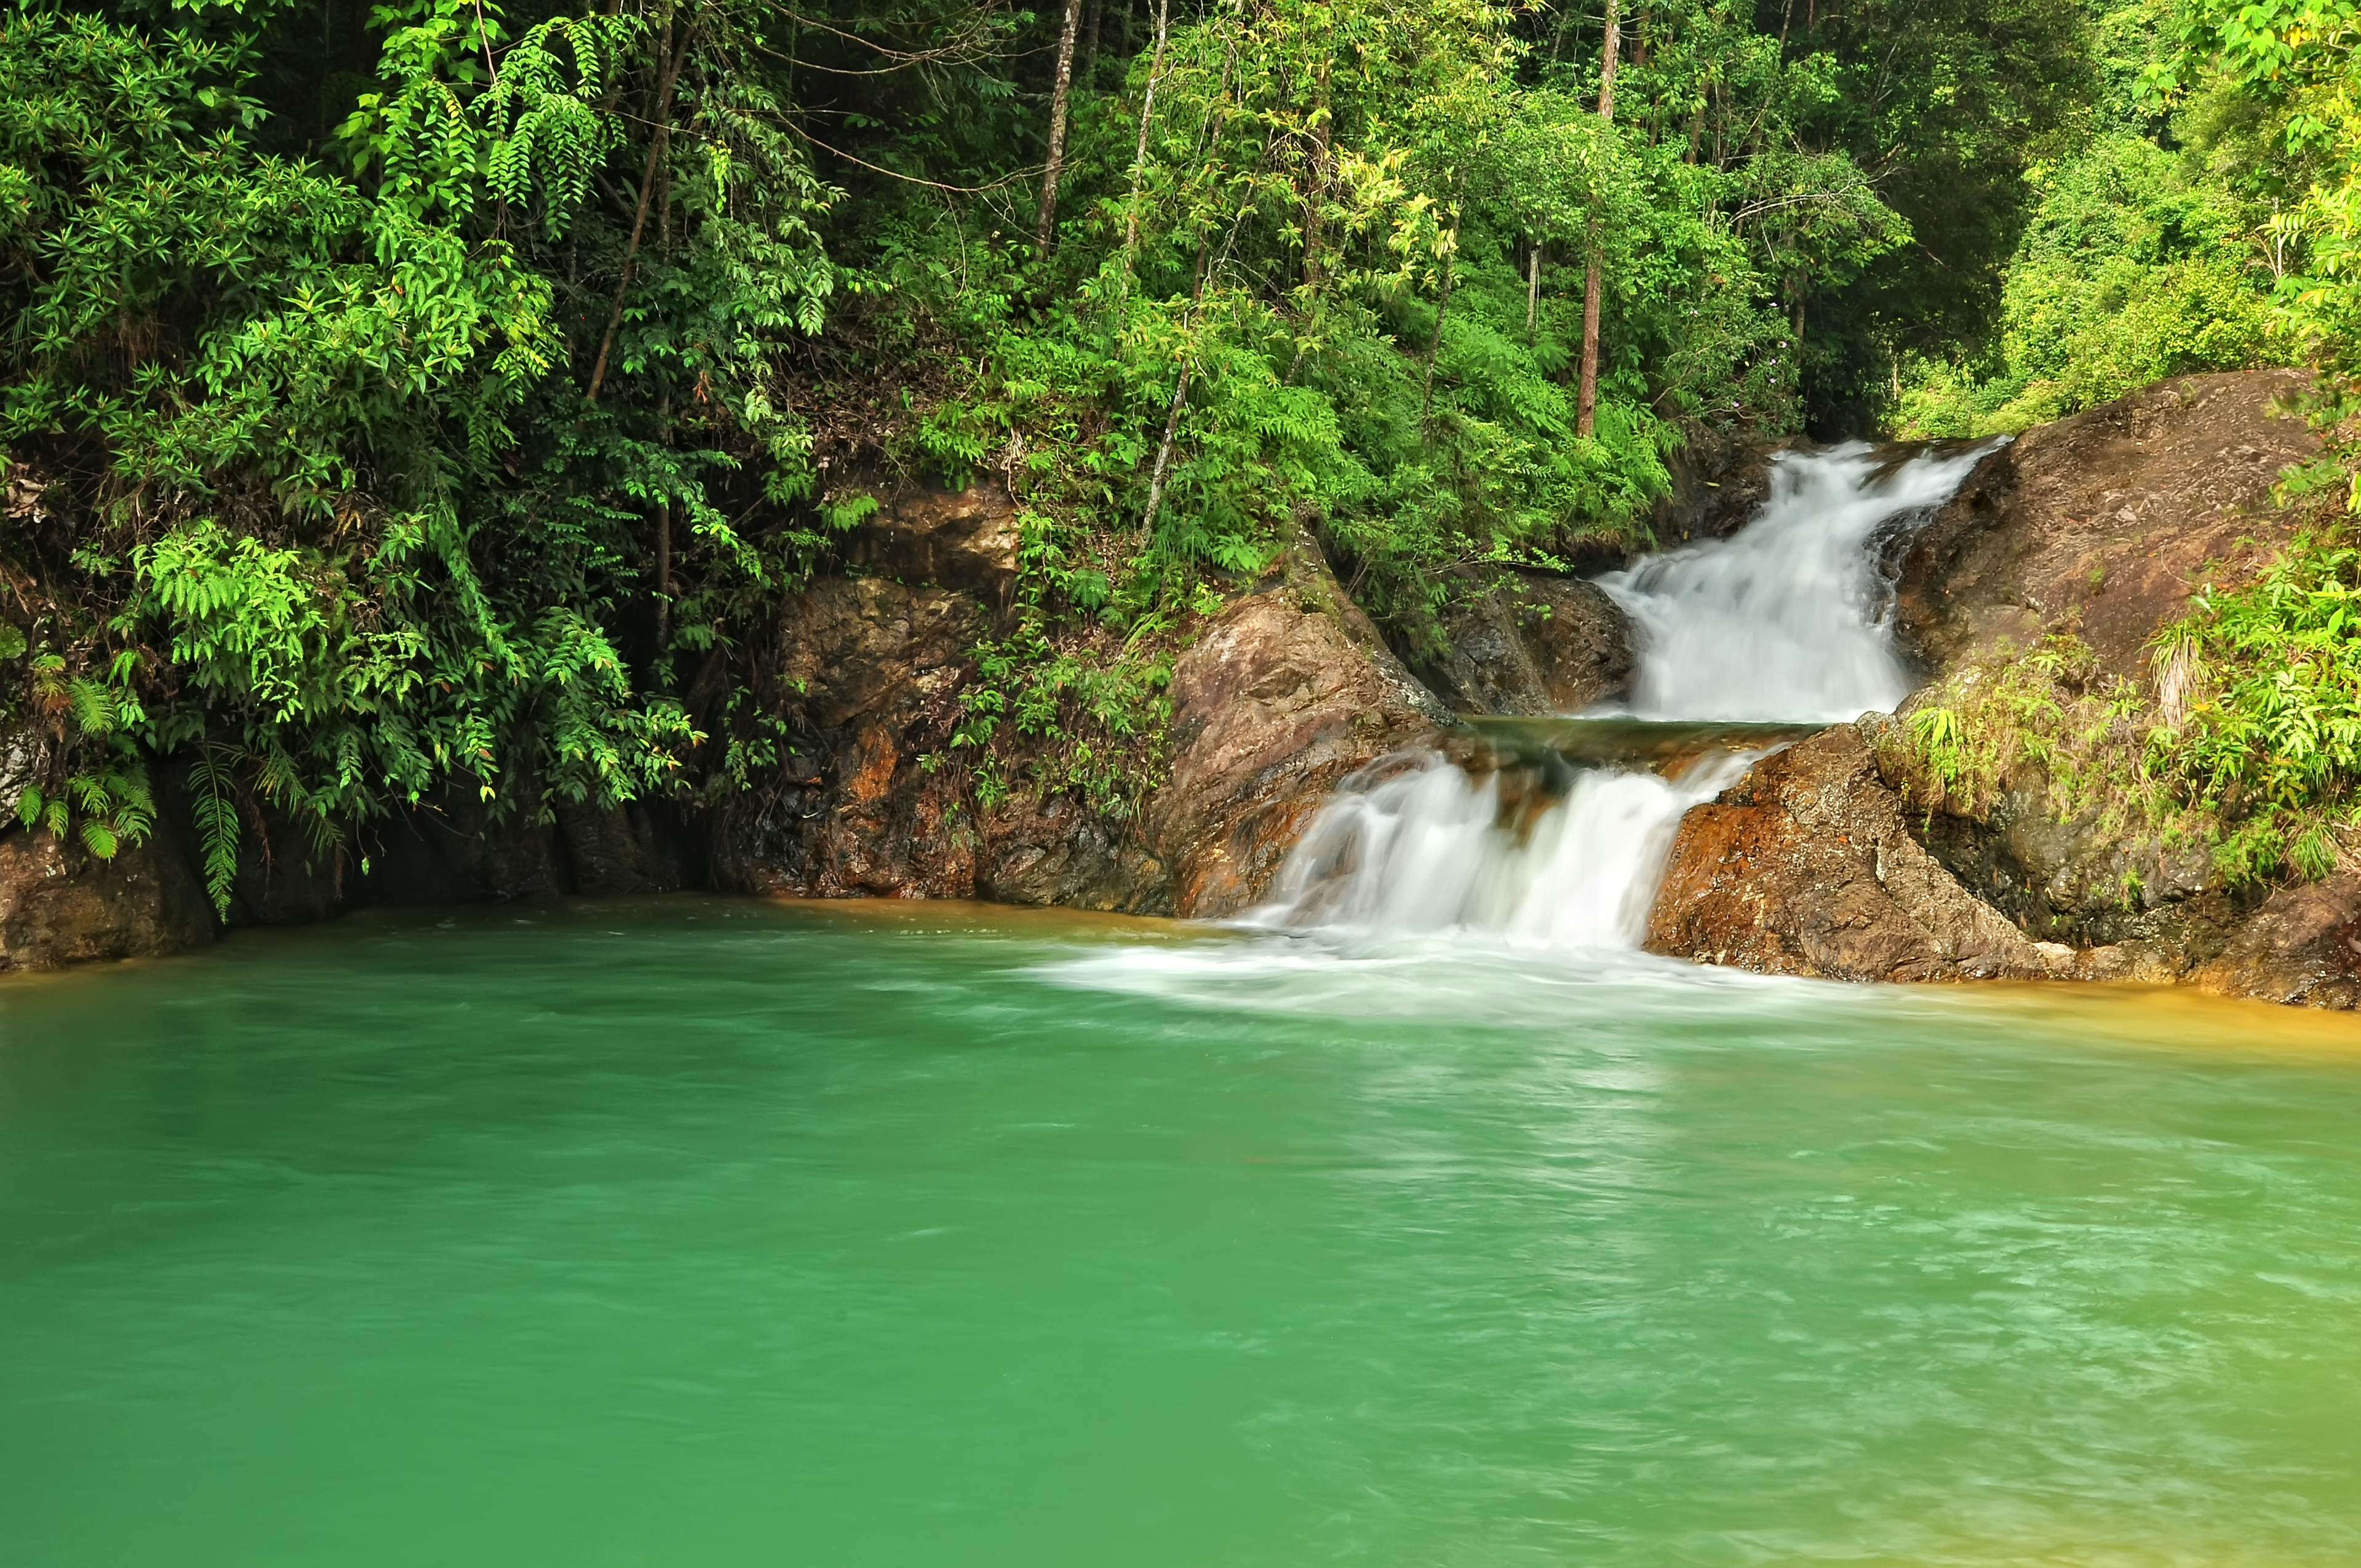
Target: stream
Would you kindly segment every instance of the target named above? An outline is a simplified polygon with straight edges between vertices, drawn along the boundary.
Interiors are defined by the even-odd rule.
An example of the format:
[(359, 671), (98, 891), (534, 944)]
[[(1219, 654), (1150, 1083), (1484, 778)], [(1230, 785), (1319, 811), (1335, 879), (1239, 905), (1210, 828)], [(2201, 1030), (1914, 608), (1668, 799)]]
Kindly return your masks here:
[(2360, 1560), (2361, 1057), (2347, 1020), (2169, 995), (2042, 988), (1874, 990), (1510, 950), (1461, 935), (1334, 946), (961, 906), (805, 907), (683, 899), (354, 919), (178, 959), (0, 987), (0, 1541), (25, 1564), (1017, 1564), (2333, 1563)]
[(85, 1567), (445, 1564), (1210, 1565), (2323, 1564), (2361, 1561), (2361, 1040), (2349, 1019), (2118, 987), (1845, 988), (1655, 959), (1636, 948), (1674, 824), (1772, 745), (1907, 691), (1888, 636), (1881, 553), (1965, 473), (1972, 454), (1889, 465), (1841, 449), (1783, 460), (1764, 518), (1732, 540), (1660, 556), (1609, 581), (1647, 643), (1627, 709), (1493, 725), (1372, 767), (1331, 801), (1255, 916), (1224, 927), (937, 903), (801, 905), (693, 897), (360, 915), (309, 930), (243, 932), (214, 952), (0, 983), (0, 1540), (12, 1562)]

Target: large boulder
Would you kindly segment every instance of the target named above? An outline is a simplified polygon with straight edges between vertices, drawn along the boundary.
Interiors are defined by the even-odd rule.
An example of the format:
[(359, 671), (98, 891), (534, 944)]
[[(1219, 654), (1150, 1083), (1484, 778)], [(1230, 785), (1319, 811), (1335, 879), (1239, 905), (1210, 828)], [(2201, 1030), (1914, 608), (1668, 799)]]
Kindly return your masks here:
[(950, 762), (950, 740), (962, 714), (957, 696), (972, 674), (971, 651), (991, 624), (988, 609), (970, 593), (864, 576), (821, 578), (789, 603), (766, 674), (781, 729), (781, 764), (768, 786), (728, 813), (714, 845), (717, 878), (725, 886), (764, 894), (812, 896), (970, 897), (974, 895), (979, 838), (962, 769)]
[(2318, 442), (2301, 420), (2276, 415), (2273, 406), (2308, 384), (2304, 371), (2277, 370), (2180, 377), (2026, 433), (1982, 464), (1916, 536), (1902, 565), (1895, 623), (1905, 643), (1936, 672), (2006, 649), (2028, 651), (2050, 632), (2072, 630), (2095, 651), (2103, 672), (2146, 680), (2147, 642), (2158, 628), (2186, 612), (2191, 593), (2210, 578), (2233, 582), (2251, 574), (2287, 537), (2290, 521), (2271, 504), (2271, 488), (2283, 469), (2317, 453)]
[[(1916, 538), (1901, 569), (1896, 628), (1933, 675), (1981, 680), (2051, 638), (2073, 638), (2089, 650), (2071, 677), (2079, 689), (2159, 692), (2150, 653), (2158, 630), (2184, 615), (2200, 587), (2248, 580), (2290, 535), (2296, 515), (2275, 505), (2271, 489), (2283, 470), (2317, 454), (2317, 437), (2278, 408), (2309, 384), (2306, 372), (2283, 370), (2182, 377), (2027, 433), (1981, 466)], [(2043, 768), (2021, 762), (1979, 807), (1915, 817), (1923, 842), (1965, 885), (2030, 933), (2076, 948), (2075, 973), (2156, 980), (2185, 979), (2258, 938), (2244, 931), (2265, 890), (2230, 886), (2202, 846), (2129, 836), (2100, 807), (2062, 814)]]
[(1174, 912), (1192, 917), (1221, 917), (1257, 903), (1310, 818), (1341, 778), (1382, 754), (1452, 722), (1452, 713), (1390, 653), (1370, 620), (1342, 591), (1308, 532), (1300, 532), (1279, 571), (1223, 610), (1180, 657), (1173, 678), (1172, 765), (1147, 812), (1151, 839), (1171, 872)]
[(213, 912), (170, 827), (161, 824), (145, 843), (123, 846), (111, 860), (101, 861), (46, 832), (14, 830), (0, 839), (0, 971), (42, 970), (84, 961), (166, 955), (213, 941), (216, 931)]
[(1693, 808), (1683, 817), (1652, 912), (1646, 943), (1649, 951), (1765, 972), (1859, 981), (1948, 981), (2043, 976), (2064, 956), (2064, 948), (2047, 953), (1995, 910), (1969, 893), (1911, 836), (1900, 797), (1879, 777), (1872, 740), (1854, 726), (1837, 726), (1766, 758), (1716, 800)]
[(2219, 994), (2349, 1011), (2361, 1006), (2361, 869), (2347, 863), (2320, 883), (2279, 888), (2228, 934), (2212, 958), (2185, 976), (2197, 986)]
[(1204, 624), (1174, 663), (1169, 774), (1136, 812), (1104, 813), (1072, 795), (1029, 784), (1021, 744), (1010, 762), (1007, 791), (985, 797), (950, 742), (975, 676), (972, 650), (992, 627), (993, 609), (974, 592), (869, 576), (819, 579), (788, 608), (773, 663), (775, 710), (785, 732), (782, 770), (769, 789), (725, 815), (714, 846), (717, 880), (727, 887), (796, 896), (978, 897), (1126, 912), (1222, 916), (1254, 902), (1336, 779), (1405, 740), (1450, 723), (1451, 715), (1386, 649), (1375, 628), (1341, 591), (1309, 532), (1301, 532), (1269, 574)]

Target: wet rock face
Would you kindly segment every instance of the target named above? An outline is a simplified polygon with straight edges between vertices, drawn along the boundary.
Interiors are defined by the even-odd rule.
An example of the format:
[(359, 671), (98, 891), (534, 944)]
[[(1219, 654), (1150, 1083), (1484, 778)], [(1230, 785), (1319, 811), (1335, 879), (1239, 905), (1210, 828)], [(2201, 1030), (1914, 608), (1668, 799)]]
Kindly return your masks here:
[(977, 598), (954, 590), (865, 578), (823, 578), (796, 598), (784, 618), (770, 673), (781, 721), (783, 765), (769, 790), (733, 809), (716, 844), (717, 873), (723, 885), (753, 892), (815, 896), (969, 897), (974, 895), (978, 835), (959, 779), (940, 763), (961, 713), (956, 696), (970, 675), (969, 651), (988, 628), (990, 615)]
[(1929, 850), (1970, 889), (2036, 938), (2087, 948), (2131, 942), (2165, 945), (2202, 954), (2257, 899), (2243, 899), (2223, 885), (2203, 846), (2127, 840), (2092, 811), (2066, 823), (2055, 819), (2038, 785), (2003, 791), (1985, 817), (1976, 820), (1941, 814), (1910, 816), (1909, 824)]
[(1170, 869), (1174, 912), (1209, 919), (1231, 915), (1258, 901), (1303, 828), (1340, 778), (1397, 747), (1430, 735), (1453, 716), (1386, 648), (1371, 622), (1340, 590), (1308, 533), (1296, 541), (1282, 575), (1224, 609), (1180, 658), (1171, 685), (1173, 766), (1147, 811), (1150, 835)]
[(2318, 883), (2280, 888), (2229, 935), (2217, 952), (2188, 977), (2202, 988), (2220, 994), (2350, 1011), (2361, 1006), (2361, 871), (2347, 866)]
[(768, 790), (727, 810), (714, 834), (714, 880), (724, 888), (777, 895), (978, 898), (1136, 913), (1170, 913), (1171, 900), (1162, 863), (1134, 825), (1112, 821), (1071, 797), (1016, 791), (987, 810), (980, 808), (965, 764), (950, 744), (963, 714), (959, 696), (975, 677), (971, 651), (993, 626), (994, 609), (974, 593), (936, 586), (914, 587), (882, 577), (821, 578), (787, 608), (773, 669), (775, 711), (786, 729), (781, 769)]
[(144, 844), (124, 847), (112, 861), (101, 861), (44, 832), (16, 831), (0, 839), (0, 970), (41, 970), (90, 960), (160, 956), (212, 942), (216, 932), (213, 914), (180, 848), (164, 828)]
[(2270, 490), (2282, 469), (2316, 453), (2317, 442), (2301, 421), (2273, 416), (2270, 405), (2308, 383), (2305, 372), (2282, 370), (2194, 376), (2170, 380), (2030, 432), (1985, 461), (1917, 535), (1901, 566), (1895, 626), (1902, 640), (1929, 668), (1941, 669), (2007, 645), (2027, 651), (2051, 631), (2072, 629), (2096, 652), (2103, 671), (2146, 682), (2148, 641), (2159, 627), (2182, 615), (2209, 563), (2220, 563), (2220, 580), (2244, 580), (2285, 540), (2292, 524), (2271, 505)]
[(1606, 592), (1588, 581), (1521, 575), (1444, 616), (1448, 652), (1422, 669), (1437, 694), (1461, 712), (1535, 716), (1572, 713), (1622, 696), (1629, 688), (1635, 659), (1629, 618)]
[(1860, 981), (1948, 981), (2043, 976), (2064, 952), (2046, 953), (1999, 913), (1969, 892), (1910, 835), (1899, 796), (1879, 778), (1871, 744), (1855, 727), (1839, 725), (1767, 758), (1716, 801), (1692, 808), (1682, 820), (1651, 916), (1646, 948), (1653, 952), (1773, 973)]
[(722, 886), (809, 896), (976, 897), (1125, 912), (1222, 916), (1254, 903), (1334, 780), (1408, 738), (1430, 733), (1452, 716), (1386, 650), (1373, 625), (1340, 591), (1309, 534), (1302, 534), (1270, 577), (1210, 621), (1175, 663), (1170, 774), (1132, 820), (1113, 820), (1070, 796), (1017, 791), (981, 811), (961, 766), (948, 759), (974, 642), (990, 629), (992, 609), (973, 593), (872, 577), (820, 580), (790, 607), (775, 663), (779, 712), (790, 733), (780, 783), (764, 796), (734, 810), (717, 835), (716, 871)]
[(847, 542), (847, 556), (854, 565), (877, 576), (971, 592), (996, 612), (1005, 611), (1016, 576), (1019, 536), (1014, 503), (999, 479), (986, 479), (956, 493), (931, 487), (906, 487), (854, 531)]
[[(2186, 613), (2192, 591), (2205, 583), (2247, 580), (2291, 533), (2295, 518), (2277, 509), (2269, 492), (2283, 469), (2315, 454), (2317, 440), (2301, 421), (2274, 415), (2271, 406), (2306, 385), (2305, 373), (2283, 370), (2180, 378), (2028, 433), (1984, 464), (1916, 538), (1900, 571), (1896, 630), (1934, 674), (1970, 662), (2001, 661), (2061, 632), (2079, 636), (2095, 654), (2098, 679), (2120, 677), (2155, 694), (2150, 652), (2157, 631)], [(2084, 977), (2196, 981), (2246, 995), (2279, 990), (2326, 1001), (2347, 993), (2323, 981), (2264, 979), (2260, 932), (2306, 929), (2319, 900), (2285, 889), (2266, 917), (2262, 890), (2226, 887), (2201, 848), (2126, 841), (2095, 813), (2063, 823), (2051, 815), (2045, 779), (2030, 769), (2009, 780), (1983, 816), (1911, 818), (1927, 849), (1967, 886), (2032, 934), (2078, 949), (2067, 972)]]

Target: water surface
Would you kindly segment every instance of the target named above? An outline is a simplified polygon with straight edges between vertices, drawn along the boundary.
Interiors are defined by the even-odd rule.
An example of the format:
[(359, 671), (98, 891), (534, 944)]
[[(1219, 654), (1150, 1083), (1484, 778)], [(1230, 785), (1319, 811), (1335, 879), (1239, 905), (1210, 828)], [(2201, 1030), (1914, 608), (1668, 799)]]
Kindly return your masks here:
[(356, 920), (298, 934), (244, 934), (212, 954), (0, 985), (0, 1537), (23, 1564), (981, 1564), (2340, 1563), (2361, 1557), (2361, 1058), (2351, 1022), (2120, 992), (1852, 990), (1433, 938), (1392, 947), (911, 907), (866, 912), (689, 900)]

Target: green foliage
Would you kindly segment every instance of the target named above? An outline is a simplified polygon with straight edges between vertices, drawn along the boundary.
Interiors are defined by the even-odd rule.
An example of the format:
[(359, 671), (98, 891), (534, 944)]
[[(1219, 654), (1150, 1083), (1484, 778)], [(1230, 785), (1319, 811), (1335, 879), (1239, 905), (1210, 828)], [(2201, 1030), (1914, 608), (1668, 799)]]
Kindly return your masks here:
[(2171, 713), (2152, 740), (2156, 768), (2174, 781), (2186, 799), (2220, 815), (2227, 825), (2219, 851), (2224, 866), (2246, 877), (2289, 871), (2310, 878), (2326, 874), (2361, 815), (2361, 550), (2347, 526), (2301, 534), (2259, 578), (2241, 589), (2202, 594), (2188, 619), (2159, 641), (2160, 663), (2173, 666), (2172, 683), (2187, 691), (2185, 718)]
[(2284, 362), (2290, 345), (2269, 338), (2271, 274), (2263, 218), (2188, 153), (2170, 152), (2140, 135), (2108, 134), (2062, 167), (2033, 173), (2042, 201), (2005, 275), (1997, 348), (1988, 363), (1921, 362), (1896, 416), (1904, 434), (1964, 436), (2014, 432), (2107, 400), (2171, 375)]
[(1898, 728), (1881, 742), (1881, 760), (1907, 799), (1926, 810), (1983, 817), (2004, 789), (2031, 787), (2046, 808), (2060, 821), (2092, 815), (2101, 834), (2150, 839), (2178, 839), (2202, 829), (2175, 800), (2147, 762), (2153, 718), (2136, 685), (2102, 673), (2090, 648), (2070, 631), (2051, 634), (2028, 652), (2002, 648), (1993, 657), (1958, 669), (1914, 699)]
[[(467, 789), (505, 810), (664, 795), (705, 803), (764, 786), (785, 729), (755, 697), (784, 603), (902, 483), (997, 479), (1019, 507), (1019, 579), (963, 685), (964, 719), (948, 756), (977, 786), (1070, 791), (1119, 819), (1159, 768), (1171, 658), (1198, 623), (1312, 534), (1398, 642), (1431, 640), (1443, 601), (1509, 565), (1550, 565), (1642, 544), (1675, 447), (1700, 426), (1745, 440), (1858, 418), (1864, 370), (1905, 351), (1949, 360), (1983, 308), (2091, 63), (2083, 14), (2019, 0), (1772, 9), (1712, 0), (1629, 6), (1614, 123), (1599, 118), (1597, 18), (1480, 0), (1205, 0), (1173, 10), (1162, 45), (1110, 11), (1078, 60), (1057, 221), (1046, 251), (1033, 236), (1057, 12), (920, 0), (781, 9), (732, 1), (280, 0), (178, 8), (84, 0), (0, 22), (0, 236), (9, 522), (0, 565), (20, 593), (0, 719), (38, 739), (38, 817), (114, 844), (141, 831), (146, 766), (186, 768), (213, 897), (227, 907), (243, 828), (279, 812), (332, 852), (358, 817)], [(2063, 350), (2092, 388), (2247, 331), (2203, 259), (2212, 212), (2125, 162), (2138, 222), (2084, 239), (2062, 193), (2009, 329), (2036, 359), (2093, 299), (2122, 297), (2116, 362)], [(1576, 429), (1585, 274), (1602, 279), (1596, 428)], [(2190, 209), (2131, 278), (2107, 271), (2158, 201)], [(2218, 147), (2277, 133), (2224, 110)], [(2068, 377), (2037, 366), (2006, 399)]]

